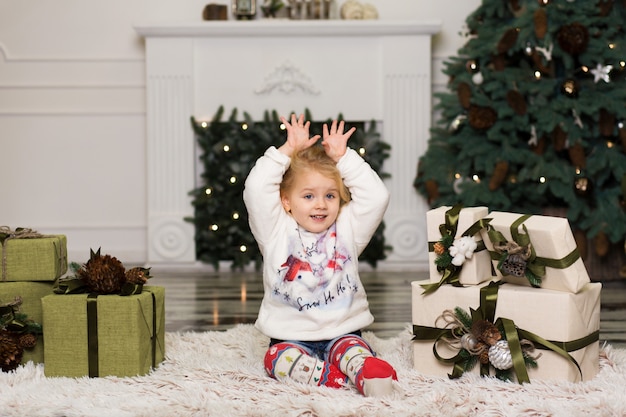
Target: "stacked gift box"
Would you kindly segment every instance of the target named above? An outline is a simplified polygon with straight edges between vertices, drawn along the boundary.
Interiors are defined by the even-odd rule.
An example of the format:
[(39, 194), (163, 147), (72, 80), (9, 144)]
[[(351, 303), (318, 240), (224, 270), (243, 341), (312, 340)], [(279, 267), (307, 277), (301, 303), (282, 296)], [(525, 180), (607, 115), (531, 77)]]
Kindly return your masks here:
[(592, 379), (598, 372), (599, 347), (600, 283), (591, 283), (578, 251), (567, 219), (547, 216), (535, 216), (504, 212), (488, 212), (487, 207), (467, 207), (454, 206), (430, 210), (427, 214), (430, 271), (429, 280), (412, 282), (412, 313), (414, 329), (414, 368), (428, 375), (458, 377), (467, 372), (523, 382), (538, 380), (563, 380), (575, 382)]
[[(43, 322), (43, 313), (41, 303), (41, 299), (45, 296), (53, 293), (53, 282), (67, 271), (67, 243), (65, 235), (42, 235), (30, 229), (20, 228), (13, 230), (4, 225), (0, 230), (0, 257), (1, 261), (0, 282), (0, 305), (4, 306), (5, 313), (14, 316), (7, 318), (16, 322), (17, 326), (12, 327), (14, 335), (26, 332), (28, 323), (35, 323), (39, 325)], [(35, 363), (44, 363), (44, 342), (42, 336), (38, 335), (35, 346), (24, 348), (20, 363), (31, 361)], [(27, 322), (19, 318), (23, 316), (27, 318)], [(23, 326), (21, 331), (18, 326)]]
[(165, 352), (164, 338), (165, 326), (164, 300), (165, 292), (163, 287), (143, 285), (150, 277), (148, 269), (136, 267), (128, 270), (114, 257), (92, 252), (89, 261), (82, 265), (72, 264), (74, 275), (64, 275), (68, 270), (66, 236), (45, 236), (26, 229), (11, 230), (5, 227), (1, 236), (6, 236), (0, 249), (2, 260), (2, 276), (0, 284), (0, 302), (7, 305), (16, 304), (15, 300), (20, 299), (20, 313), (28, 314), (28, 319), (41, 324), (44, 336), (32, 351), (25, 351), (21, 362), (32, 361), (44, 364), (45, 376), (72, 377), (134, 376), (148, 373), (164, 360)]

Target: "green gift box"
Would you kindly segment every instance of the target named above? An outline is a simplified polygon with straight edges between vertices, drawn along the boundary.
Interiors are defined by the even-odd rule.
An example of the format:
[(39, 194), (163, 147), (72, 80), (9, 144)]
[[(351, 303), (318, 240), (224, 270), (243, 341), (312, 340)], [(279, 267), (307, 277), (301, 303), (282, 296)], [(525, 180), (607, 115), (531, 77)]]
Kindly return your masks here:
[[(18, 296), (22, 298), (22, 303), (19, 307), (19, 312), (25, 314), (29, 320), (42, 324), (43, 318), (41, 299), (46, 296), (53, 294), (53, 282), (2, 282), (0, 285), (0, 303), (4, 304), (12, 302)], [(39, 334), (36, 346), (32, 349), (25, 349), (22, 359), (23, 364), (32, 361), (35, 363), (44, 363), (44, 355), (43, 338)]]
[(163, 360), (165, 354), (164, 335), (165, 322), (164, 307), (165, 291), (163, 287), (155, 286), (145, 286), (140, 294), (127, 296), (113, 295), (78, 294), (56, 294), (47, 296), (42, 299), (44, 335), (45, 342), (44, 349), (45, 364), (44, 371), (46, 376), (82, 377), (127, 376), (145, 375)]
[(16, 238), (6, 238), (0, 246), (0, 252), (1, 268), (0, 281), (52, 281), (66, 273), (68, 267), (67, 260), (67, 240), (65, 235), (42, 235), (42, 237)]

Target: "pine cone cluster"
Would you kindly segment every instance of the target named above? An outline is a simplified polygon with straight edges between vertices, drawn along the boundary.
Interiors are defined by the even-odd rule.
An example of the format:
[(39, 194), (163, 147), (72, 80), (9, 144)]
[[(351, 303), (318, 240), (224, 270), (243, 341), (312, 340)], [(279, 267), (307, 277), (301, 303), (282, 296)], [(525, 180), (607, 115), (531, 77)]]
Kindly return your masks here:
[(37, 335), (30, 333), (25, 333), (19, 334), (5, 330), (0, 330), (0, 369), (4, 372), (8, 372), (17, 368), (20, 364), (22, 360), (24, 350), (33, 348), (37, 342)]
[(497, 327), (492, 323), (486, 320), (477, 320), (472, 325), (471, 332), (478, 342), (476, 347), (480, 350), (479, 359), (482, 364), (486, 364), (489, 363), (489, 348), (497, 343), (502, 337)]
[(4, 330), (0, 331), (0, 369), (4, 372), (8, 372), (16, 368), (21, 362), (23, 351), (12, 333)]
[(76, 271), (76, 275), (85, 285), (88, 291), (94, 293), (103, 295), (120, 293), (124, 284), (128, 283), (133, 284), (145, 284), (150, 277), (149, 268), (136, 267), (126, 270), (122, 262), (115, 257), (107, 254), (101, 255), (99, 248), (97, 252), (91, 251), (90, 258), (82, 267)]

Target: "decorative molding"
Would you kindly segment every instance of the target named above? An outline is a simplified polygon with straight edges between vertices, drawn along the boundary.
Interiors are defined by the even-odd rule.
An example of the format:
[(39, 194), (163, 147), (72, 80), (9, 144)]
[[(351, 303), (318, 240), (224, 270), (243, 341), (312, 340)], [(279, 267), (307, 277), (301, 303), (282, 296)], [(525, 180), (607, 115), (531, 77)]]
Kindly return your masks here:
[(150, 237), (148, 250), (151, 254), (150, 261), (164, 262), (185, 260), (189, 262), (195, 262), (194, 227), (193, 225), (185, 222), (177, 216), (160, 216), (161, 218), (152, 221), (148, 233)]
[(7, 47), (0, 41), (0, 56), (2, 56), (4, 61), (8, 63), (29, 62), (47, 62), (52, 63), (56, 62), (65, 63), (92, 62), (144, 62), (144, 56), (128, 57), (105, 57), (83, 56), (68, 56), (64, 57), (60, 56), (16, 56), (10, 53)]
[(274, 71), (265, 78), (265, 84), (254, 92), (257, 94), (268, 94), (275, 90), (282, 93), (287, 94), (293, 93), (296, 90), (301, 90), (306, 93), (313, 95), (318, 95), (321, 91), (313, 85), (310, 78), (302, 71), (290, 62), (286, 60), (282, 65), (278, 66)]

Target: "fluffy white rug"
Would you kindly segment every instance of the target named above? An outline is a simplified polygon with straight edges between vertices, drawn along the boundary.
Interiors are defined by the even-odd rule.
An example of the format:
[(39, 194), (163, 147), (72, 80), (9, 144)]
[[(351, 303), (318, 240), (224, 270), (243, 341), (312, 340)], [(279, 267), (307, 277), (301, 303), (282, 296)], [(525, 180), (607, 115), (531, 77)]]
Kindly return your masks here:
[(601, 350), (601, 371), (594, 380), (583, 383), (557, 383), (535, 382), (523, 386), (469, 375), (454, 381), (424, 376), (413, 370), (410, 325), (395, 338), (381, 339), (368, 332), (363, 335), (383, 357), (396, 367), (399, 379), (396, 396), (384, 400), (361, 397), (353, 388), (335, 389), (305, 386), (294, 383), (279, 383), (267, 377), (262, 367), (262, 360), (268, 340), (249, 325), (241, 325), (225, 332), (187, 333), (166, 333), (166, 361), (148, 376), (129, 378), (45, 378), (42, 364), (35, 366), (31, 362), (11, 373), (0, 373), (0, 417), (47, 416), (61, 417), (116, 416), (175, 417), (188, 416), (395, 416), (533, 416), (626, 416), (626, 350), (604, 346)]

